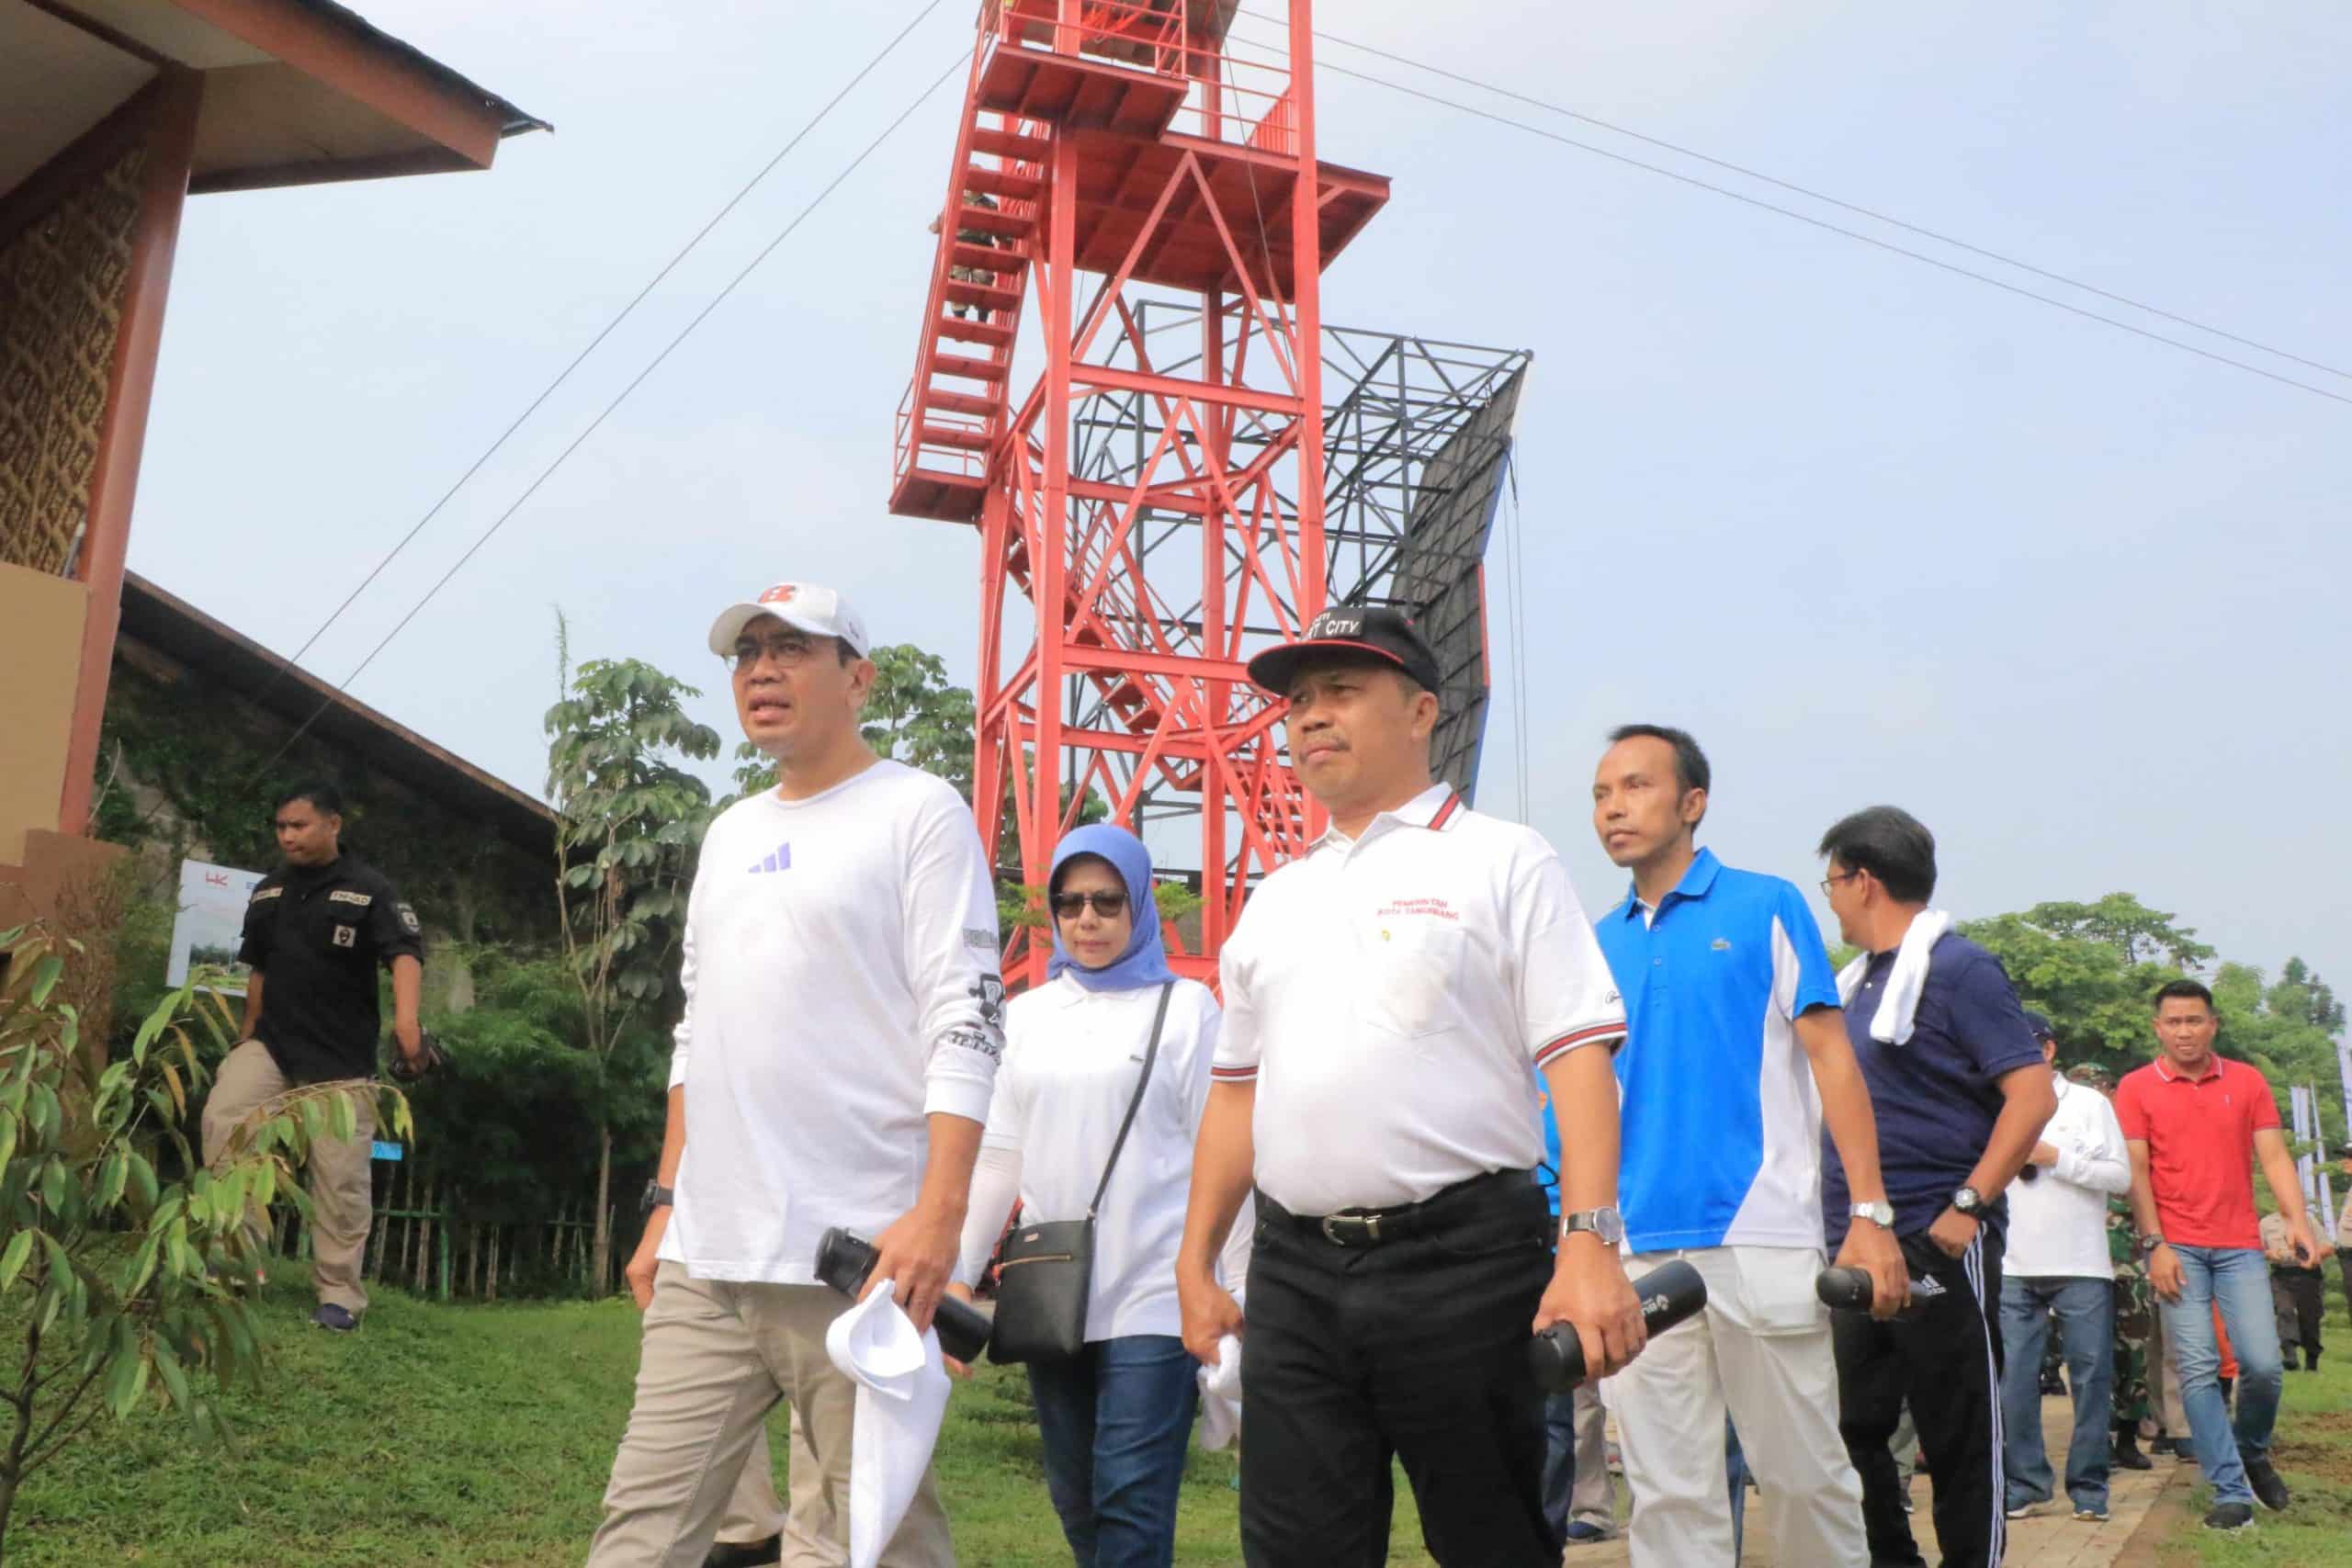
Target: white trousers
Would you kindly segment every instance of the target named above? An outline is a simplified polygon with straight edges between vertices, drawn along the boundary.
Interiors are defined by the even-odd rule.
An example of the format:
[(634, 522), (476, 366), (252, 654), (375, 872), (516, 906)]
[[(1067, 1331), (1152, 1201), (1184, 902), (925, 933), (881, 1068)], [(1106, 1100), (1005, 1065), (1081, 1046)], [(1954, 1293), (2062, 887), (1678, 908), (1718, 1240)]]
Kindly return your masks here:
[(1706, 1281), (1709, 1303), (1702, 1314), (1654, 1338), (1631, 1367), (1604, 1384), (1604, 1399), (1618, 1417), (1620, 1448), (1633, 1505), (1627, 1537), (1634, 1568), (1711, 1568), (1734, 1562), (1734, 1534), (1724, 1463), (1725, 1414), (1737, 1428), (1747, 1464), (1757, 1478), (1762, 1518), (1774, 1562), (1816, 1568), (1869, 1568), (1869, 1552), (1861, 1517), (1861, 1488), (1838, 1429), (1838, 1382), (1827, 1314), (1813, 1292), (1823, 1255), (1813, 1248), (1734, 1247), (1637, 1256), (1626, 1263), (1633, 1278), (1678, 1258), (1690, 1262)]

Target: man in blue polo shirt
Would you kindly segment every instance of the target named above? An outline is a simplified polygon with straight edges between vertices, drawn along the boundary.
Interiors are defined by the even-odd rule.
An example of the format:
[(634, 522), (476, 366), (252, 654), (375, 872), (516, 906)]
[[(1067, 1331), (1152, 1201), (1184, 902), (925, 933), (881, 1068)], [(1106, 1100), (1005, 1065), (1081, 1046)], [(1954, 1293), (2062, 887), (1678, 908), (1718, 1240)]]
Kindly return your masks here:
[(1677, 1257), (1696, 1266), (1709, 1286), (1703, 1319), (1652, 1343), (1643, 1359), (1607, 1384), (1634, 1505), (1628, 1535), (1636, 1568), (1730, 1562), (1736, 1541), (1731, 1501), (1720, 1483), (1727, 1407), (1758, 1483), (1776, 1562), (1866, 1568), (1860, 1486), (1836, 1424), (1837, 1378), (1828, 1317), (1814, 1293), (1824, 1254), (1820, 1176), (1823, 1124), (1856, 1173), (1854, 1215), (1838, 1260), (1871, 1271), (1882, 1314), (1900, 1308), (1908, 1284), (1876, 1174), (1878, 1143), (1871, 1101), (1841, 1025), (1834, 973), (1804, 898), (1786, 880), (1729, 868), (1693, 843), (1712, 780), (1705, 755), (1685, 731), (1639, 724), (1615, 730), (1594, 780), (1594, 827), (1611, 862), (1633, 872), (1633, 889), (1595, 928), (1627, 1007), (1629, 1039), (1615, 1061), (1623, 1095), (1620, 1197), (1634, 1275)]
[(1891, 1568), (1920, 1563), (1888, 1445), (1907, 1398), (1933, 1483), (1933, 1516), (1944, 1568), (1997, 1568), (2006, 1540), (1998, 1318), (2004, 1215), (1999, 1195), (2029, 1158), (2057, 1103), (2041, 1047), (1996, 958), (1951, 931), (1949, 916), (1927, 908), (1936, 882), (1935, 840), (1918, 820), (1893, 807), (1871, 807), (1829, 829), (1818, 849), (1829, 863), (1823, 887), (1845, 942), (1863, 951), (1839, 978), (1848, 1032), (1877, 1115), (1879, 1161), (1865, 1168), (1826, 1150), (1822, 1209), (1833, 1239), (1847, 1224), (1849, 1182), (1883, 1177), (1918, 1310), (1894, 1323), (1840, 1313), (1834, 1326), (1841, 1430), (1861, 1481), (1872, 1564)]

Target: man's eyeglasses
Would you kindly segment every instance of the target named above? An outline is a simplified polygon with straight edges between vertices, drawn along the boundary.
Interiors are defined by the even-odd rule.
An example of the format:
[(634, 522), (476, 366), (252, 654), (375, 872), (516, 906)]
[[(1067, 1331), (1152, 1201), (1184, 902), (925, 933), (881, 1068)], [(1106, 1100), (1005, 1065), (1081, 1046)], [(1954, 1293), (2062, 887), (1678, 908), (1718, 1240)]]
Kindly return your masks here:
[(820, 641), (801, 635), (787, 634), (771, 638), (744, 637), (737, 642), (728, 660), (729, 671), (741, 671), (753, 667), (764, 657), (783, 668), (795, 668), (808, 661), (819, 650)]
[(1825, 897), (1830, 896), (1835, 884), (1851, 881), (1863, 874), (1862, 871), (1858, 870), (1840, 874), (1831, 874), (1821, 879), (1819, 886)]
[(1123, 891), (1114, 890), (1088, 893), (1074, 892), (1053, 896), (1050, 902), (1057, 918), (1067, 919), (1076, 918), (1090, 906), (1099, 917), (1109, 919), (1118, 917), (1126, 908), (1128, 896)]

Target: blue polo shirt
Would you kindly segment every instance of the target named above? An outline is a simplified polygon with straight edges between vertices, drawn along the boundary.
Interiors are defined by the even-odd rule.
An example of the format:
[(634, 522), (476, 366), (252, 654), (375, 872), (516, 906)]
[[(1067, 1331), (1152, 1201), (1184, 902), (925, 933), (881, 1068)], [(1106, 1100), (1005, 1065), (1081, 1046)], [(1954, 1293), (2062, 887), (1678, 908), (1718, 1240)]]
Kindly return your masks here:
[[(1878, 1134), (1882, 1172), (1900, 1235), (1924, 1231), (1939, 1215), (1981, 1157), (2005, 1100), (1996, 1080), (2021, 1066), (2041, 1066), (2041, 1053), (2002, 965), (1990, 953), (1956, 933), (1947, 933), (1933, 946), (1910, 1040), (1900, 1045), (1876, 1041), (1869, 1033), (1896, 953), (1873, 953), (1845, 1016), (1849, 1037), (1870, 1091)], [(1849, 1225), (1849, 1197), (1841, 1163), (1824, 1139), (1822, 1199), (1829, 1244), (1838, 1245)], [(2006, 1206), (1996, 1202), (1986, 1223), (1997, 1228), (2006, 1223)]]
[(1629, 1038), (1613, 1061), (1623, 1095), (1620, 1202), (1631, 1245), (1638, 1252), (1736, 1245), (1822, 1247), (1820, 1200), (1821, 1116), (1808, 1061), (1795, 1036), (1794, 1019), (1813, 1008), (1838, 1006), (1836, 977), (1815, 921), (1798, 889), (1783, 879), (1726, 867), (1704, 849), (1648, 919), (1634, 892), (1596, 923), (1597, 935), (1625, 1001)]

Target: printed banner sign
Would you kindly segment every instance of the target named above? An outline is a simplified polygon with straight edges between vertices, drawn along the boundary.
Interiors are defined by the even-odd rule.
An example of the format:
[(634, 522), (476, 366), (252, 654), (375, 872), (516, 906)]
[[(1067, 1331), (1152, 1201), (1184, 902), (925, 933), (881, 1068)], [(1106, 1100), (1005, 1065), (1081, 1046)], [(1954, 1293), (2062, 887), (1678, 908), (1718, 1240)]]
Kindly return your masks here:
[(243, 996), (246, 968), (236, 961), (246, 907), (262, 874), (184, 860), (166, 980), (168, 986), (183, 985), (192, 968), (214, 965), (229, 968), (236, 978), (219, 988), (223, 995)]

